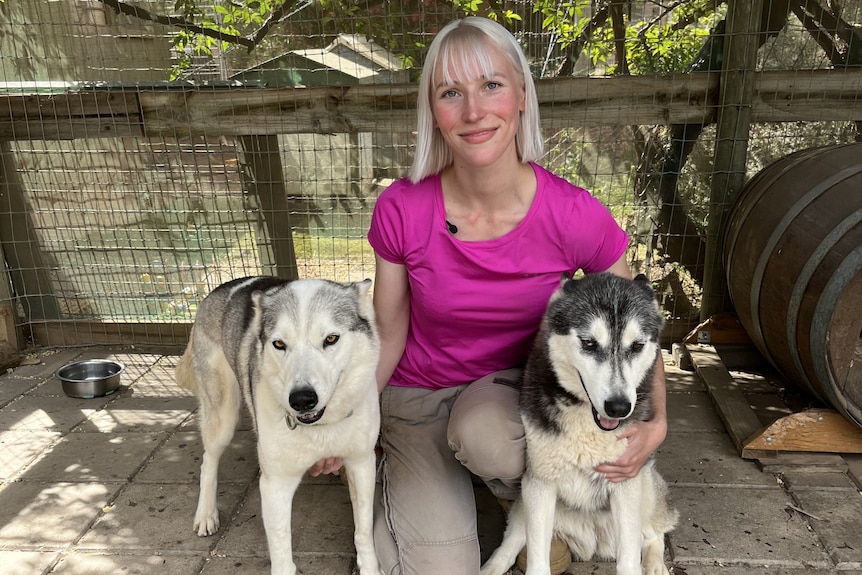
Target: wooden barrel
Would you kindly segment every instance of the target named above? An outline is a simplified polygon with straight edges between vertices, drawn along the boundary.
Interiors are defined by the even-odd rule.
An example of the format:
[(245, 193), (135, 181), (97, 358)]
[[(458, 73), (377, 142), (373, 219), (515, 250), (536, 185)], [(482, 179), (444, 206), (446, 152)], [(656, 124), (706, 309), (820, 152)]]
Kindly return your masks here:
[(862, 428), (862, 241), (862, 143), (810, 149), (791, 154), (765, 168), (748, 182), (731, 210), (725, 236), (724, 259), (729, 291), (738, 317), (758, 349), (790, 382), (807, 389)]

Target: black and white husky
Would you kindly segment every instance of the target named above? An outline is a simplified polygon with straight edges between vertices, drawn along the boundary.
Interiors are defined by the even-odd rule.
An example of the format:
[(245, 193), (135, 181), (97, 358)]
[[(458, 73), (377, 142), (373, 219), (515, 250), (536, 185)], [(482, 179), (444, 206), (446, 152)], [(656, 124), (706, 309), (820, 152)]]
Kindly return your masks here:
[(667, 487), (650, 460), (635, 478), (614, 484), (593, 469), (599, 464), (619, 459), (627, 445), (616, 436), (631, 423), (650, 419), (652, 379), (663, 319), (651, 287), (645, 279), (629, 280), (607, 273), (576, 279), (564, 277), (561, 286), (551, 298), (525, 372), (519, 403), (527, 441), (527, 467), (522, 482), (521, 499), (512, 506), (503, 542), (480, 571), (482, 575), (501, 575), (512, 565), (522, 546), (527, 545), (527, 575), (548, 575), (551, 536), (558, 535), (582, 561), (597, 556), (616, 561), (617, 575), (668, 574), (664, 561), (664, 535), (674, 527), (678, 514), (666, 504)]
[(319, 280), (289, 281), (271, 277), (254, 277), (235, 280), (219, 286), (200, 303), (188, 346), (175, 369), (178, 383), (196, 394), (200, 403), (200, 429), (205, 451), (201, 467), (200, 494), (193, 529), (202, 537), (218, 531), (217, 478), (219, 460), (234, 435), (243, 398), (253, 418), (257, 437), (262, 511), (273, 575), (294, 575), (298, 572), (291, 555), (291, 512), (293, 496), (306, 470), (324, 457), (343, 457), (354, 515), (357, 561), (361, 575), (381, 575), (372, 540), (372, 506), (375, 478), (374, 446), (379, 432), (380, 418), (375, 372), (379, 354), (379, 343), (369, 291), (371, 281), (343, 284)]

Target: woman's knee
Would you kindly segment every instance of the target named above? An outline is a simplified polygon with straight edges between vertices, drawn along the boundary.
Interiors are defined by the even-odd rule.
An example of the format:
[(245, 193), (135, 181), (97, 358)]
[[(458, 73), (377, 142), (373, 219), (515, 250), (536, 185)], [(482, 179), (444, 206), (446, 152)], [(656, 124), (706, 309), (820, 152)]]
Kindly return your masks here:
[(515, 479), (522, 474), (525, 466), (525, 444), (524, 433), (517, 406), (518, 390), (504, 383), (495, 383), (493, 378), (486, 382), (483, 378), (465, 389), (454, 405), (448, 427), (448, 441), (458, 460), (473, 473), (483, 478)]

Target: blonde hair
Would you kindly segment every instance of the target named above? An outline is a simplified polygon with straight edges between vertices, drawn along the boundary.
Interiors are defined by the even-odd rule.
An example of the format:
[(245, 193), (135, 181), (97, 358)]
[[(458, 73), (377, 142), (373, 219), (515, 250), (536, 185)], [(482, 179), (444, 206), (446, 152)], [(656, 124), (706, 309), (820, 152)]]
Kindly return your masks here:
[(426, 57), (419, 86), (417, 109), (418, 119), (416, 148), (413, 162), (408, 174), (413, 184), (433, 174), (438, 173), (454, 161), (451, 151), (434, 125), (431, 100), (434, 83), (433, 73), (439, 61), (442, 65), (443, 78), (448, 84), (452, 78), (469, 70), (481, 70), (485, 77), (492, 77), (493, 67), (487, 49), (489, 45), (497, 49), (508, 58), (521, 76), (525, 95), (524, 109), (516, 136), (516, 142), (519, 160), (524, 163), (536, 160), (542, 156), (544, 143), (541, 131), (535, 87), (525, 55), (513, 35), (497, 22), (482, 17), (468, 17), (448, 23), (436, 36), (432, 42)]

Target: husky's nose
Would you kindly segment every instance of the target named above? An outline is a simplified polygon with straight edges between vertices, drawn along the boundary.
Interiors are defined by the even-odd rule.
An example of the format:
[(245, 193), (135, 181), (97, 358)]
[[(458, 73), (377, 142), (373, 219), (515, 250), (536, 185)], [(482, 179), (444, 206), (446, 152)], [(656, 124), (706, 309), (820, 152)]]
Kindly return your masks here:
[(632, 407), (631, 402), (624, 398), (613, 398), (606, 401), (604, 405), (605, 412), (608, 417), (620, 419), (628, 416)]
[(296, 412), (300, 413), (313, 410), (318, 405), (318, 397), (315, 391), (311, 389), (301, 389), (290, 394), (289, 399), (289, 404)]

